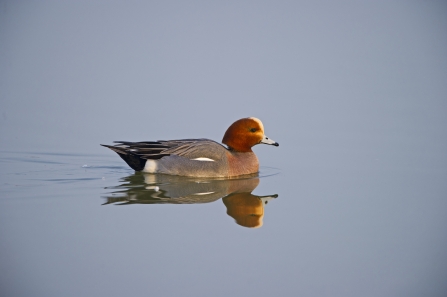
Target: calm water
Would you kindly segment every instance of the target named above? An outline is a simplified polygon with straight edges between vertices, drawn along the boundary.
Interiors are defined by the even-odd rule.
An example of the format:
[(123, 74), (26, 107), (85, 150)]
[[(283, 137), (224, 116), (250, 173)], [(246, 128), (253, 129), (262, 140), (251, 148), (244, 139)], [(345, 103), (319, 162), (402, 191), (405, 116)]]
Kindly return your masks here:
[[(175, 1), (5, 1), (0, 1), (0, 296), (24, 297), (135, 296), (236, 296), (447, 297), (447, 5), (445, 1)], [(143, 141), (202, 137), (220, 141), (227, 127), (237, 119), (251, 116), (261, 119), (267, 136), (280, 143), (280, 147), (260, 146), (253, 148), (261, 163), (261, 176), (230, 180), (212, 180), (136, 174), (113, 152), (100, 146), (116, 140)]]
[(184, 293), (190, 296), (294, 295), (296, 291), (313, 296), (317, 295), (408, 296), (441, 296), (445, 286), (445, 197), (438, 196), (435, 189), (446, 182), (434, 172), (410, 172), (405, 167), (401, 171), (376, 164), (369, 173), (350, 171), (349, 167), (299, 170), (293, 173), (275, 168), (262, 167), (260, 177), (230, 180), (207, 180), (134, 173), (116, 156), (106, 151), (101, 155), (1, 152), (1, 240), (2, 287), (7, 296), (44, 296), (145, 295), (168, 296)]

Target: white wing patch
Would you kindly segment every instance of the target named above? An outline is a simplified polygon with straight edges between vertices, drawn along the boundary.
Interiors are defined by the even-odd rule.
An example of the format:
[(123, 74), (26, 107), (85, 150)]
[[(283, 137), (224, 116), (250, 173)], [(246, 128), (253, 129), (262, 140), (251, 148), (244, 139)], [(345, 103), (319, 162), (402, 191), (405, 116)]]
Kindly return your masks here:
[(206, 161), (210, 161), (214, 162), (215, 160), (208, 158), (204, 157), (200, 157), (198, 158), (193, 159), (191, 160)]

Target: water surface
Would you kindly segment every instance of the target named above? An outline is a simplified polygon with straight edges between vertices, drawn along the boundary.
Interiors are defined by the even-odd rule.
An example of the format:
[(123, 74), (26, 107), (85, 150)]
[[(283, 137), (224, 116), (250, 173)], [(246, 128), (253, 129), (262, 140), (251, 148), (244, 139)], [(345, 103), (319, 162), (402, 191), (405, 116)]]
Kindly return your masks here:
[[(111, 296), (406, 296), (447, 296), (447, 39), (447, 10), (445, 1), (201, 1), (0, 1), (0, 296)], [(117, 140), (148, 141), (161, 139), (208, 138), (220, 142), (228, 126), (237, 119), (252, 116), (261, 119), (268, 137), (280, 143), (279, 147), (257, 145), (254, 149), (261, 163), (260, 176), (225, 181), (136, 174), (113, 152), (100, 146)]]
[(119, 295), (132, 292), (138, 295), (152, 294), (168, 296), (187, 289), (192, 294), (224, 296), (241, 292), (265, 296), (282, 292), (286, 294), (306, 288), (309, 294), (327, 294), (331, 290), (367, 290), (381, 294), (406, 291), (410, 295), (419, 290), (430, 290), (436, 295), (435, 285), (442, 283), (445, 235), (442, 231), (445, 220), (445, 197), (437, 196), (435, 190), (441, 181), (435, 172), (409, 172), (405, 168), (397, 175), (379, 164), (368, 176), (362, 176), (346, 167), (343, 174), (330, 169), (315, 176), (317, 170), (291, 174), (274, 168), (261, 167), (260, 177), (229, 180), (213, 180), (135, 173), (117, 156), (106, 151), (103, 155), (1, 152), (1, 207), (2, 261), (4, 269), (2, 275), (7, 293), (21, 295), (20, 284), (26, 280), (27, 287), (54, 295)]

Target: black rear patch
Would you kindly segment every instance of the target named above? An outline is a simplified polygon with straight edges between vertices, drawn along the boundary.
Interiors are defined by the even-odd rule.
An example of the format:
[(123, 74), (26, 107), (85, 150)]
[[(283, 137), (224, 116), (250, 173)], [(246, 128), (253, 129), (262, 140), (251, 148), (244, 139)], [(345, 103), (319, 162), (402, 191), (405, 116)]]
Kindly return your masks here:
[(122, 154), (118, 153), (118, 154), (130, 167), (136, 171), (142, 171), (144, 168), (146, 163), (146, 159), (143, 159), (135, 155), (129, 154)]
[(116, 152), (130, 167), (136, 171), (141, 171), (145, 168), (146, 159), (144, 159), (122, 147), (105, 145), (101, 144), (101, 145), (110, 149)]

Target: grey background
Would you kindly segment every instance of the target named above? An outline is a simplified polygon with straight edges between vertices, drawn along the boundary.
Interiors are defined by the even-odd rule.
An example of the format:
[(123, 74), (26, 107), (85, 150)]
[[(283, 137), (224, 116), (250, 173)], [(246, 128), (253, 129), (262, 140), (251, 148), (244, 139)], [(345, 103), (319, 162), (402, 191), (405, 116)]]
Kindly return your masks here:
[[(172, 1), (154, 2), (43, 1), (35, 2), (14, 1), (1, 3), (1, 87), (1, 121), (0, 140), (4, 149), (24, 149), (43, 146), (55, 149), (101, 151), (95, 144), (123, 138), (135, 140), (186, 137), (205, 137), (220, 139), (229, 124), (240, 117), (257, 116), (265, 122), (267, 132), (274, 131), (288, 150), (293, 142), (332, 146), (351, 141), (370, 149), (388, 150), (390, 154), (399, 154), (399, 149), (422, 151), (424, 145), (437, 151), (445, 146), (445, 139), (446, 83), (446, 2), (400, 1), (349, 2), (226, 1), (222, 3)], [(432, 147), (432, 143), (441, 137), (443, 146)]]
[[(447, 3), (443, 1), (196, 1), (0, 1), (0, 151), (12, 152), (87, 153), (107, 156), (121, 165), (119, 158), (98, 145), (116, 140), (146, 140), (203, 137), (220, 140), (229, 124), (242, 117), (255, 116), (263, 120), (267, 135), (280, 143), (280, 147), (255, 147), (262, 165), (280, 168), (281, 174), (261, 181), (257, 195), (279, 193), (279, 199), (267, 210), (265, 226), (254, 233), (221, 223), (205, 226), (203, 208), (191, 208), (191, 213), (175, 208), (175, 220), (169, 223), (162, 220), (174, 210), (162, 207), (148, 219), (145, 207), (111, 211), (97, 210), (99, 190), (69, 190), (74, 199), (51, 204), (54, 209), (45, 207), (45, 198), (59, 202), (51, 185), (41, 191), (41, 208), (35, 208), (36, 199), (18, 205), (7, 199), (3, 213), (2, 262), (13, 270), (2, 273), (2, 288), (7, 292), (17, 292), (48, 296), (69, 292), (79, 294), (185, 295), (255, 294), (267, 296), (445, 296), (447, 273), (447, 199)], [(140, 225), (145, 218), (148, 227), (158, 220), (160, 229), (126, 228), (122, 225)], [(153, 247), (158, 260), (144, 261), (148, 255), (137, 247)], [(29, 250), (36, 242), (32, 230), (41, 234), (36, 255)], [(108, 234), (106, 224), (98, 223), (98, 216), (105, 222), (119, 221)], [(10, 194), (3, 197), (29, 197), (32, 193)], [(2, 166), (2, 173), (15, 172), (10, 167)], [(123, 259), (115, 256), (121, 251), (128, 251)], [(53, 244), (55, 235), (66, 240)], [(59, 255), (56, 251), (65, 250), (74, 252)]]

